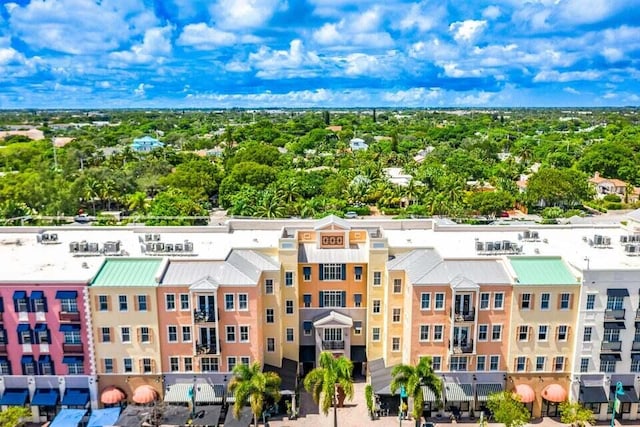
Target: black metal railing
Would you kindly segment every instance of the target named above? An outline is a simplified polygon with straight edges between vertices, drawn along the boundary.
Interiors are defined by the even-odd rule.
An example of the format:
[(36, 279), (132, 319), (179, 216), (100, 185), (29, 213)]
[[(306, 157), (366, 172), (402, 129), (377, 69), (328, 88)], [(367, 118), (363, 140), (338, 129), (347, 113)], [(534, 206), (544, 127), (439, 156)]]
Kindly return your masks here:
[(624, 320), (625, 318), (626, 310), (624, 309), (606, 309), (605, 312), (605, 319), (608, 320), (614, 319), (617, 320)]
[(621, 346), (622, 342), (620, 341), (602, 341), (601, 348), (601, 350), (605, 351), (621, 351)]
[(200, 344), (198, 341), (196, 344), (196, 353), (197, 355), (210, 354), (218, 354), (217, 348), (215, 343), (208, 343)]
[(218, 320), (219, 316), (216, 316), (216, 313), (214, 309), (194, 309), (194, 315), (195, 323), (199, 323), (214, 322)]
[(323, 350), (343, 350), (345, 347), (345, 342), (343, 341), (322, 341), (322, 346)]
[(457, 308), (453, 314), (454, 316), (454, 320), (457, 322), (465, 322), (474, 321), (475, 319), (475, 309), (463, 310), (457, 310)]
[(473, 353), (473, 340), (468, 340), (462, 341), (454, 340), (453, 346), (453, 350), (452, 350), (454, 354), (460, 354)]

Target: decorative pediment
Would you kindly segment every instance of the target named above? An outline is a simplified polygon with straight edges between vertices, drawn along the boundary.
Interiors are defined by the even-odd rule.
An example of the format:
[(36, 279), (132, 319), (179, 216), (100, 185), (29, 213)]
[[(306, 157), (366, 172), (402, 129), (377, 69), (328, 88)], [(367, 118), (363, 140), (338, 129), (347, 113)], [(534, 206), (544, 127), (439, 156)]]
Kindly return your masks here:
[(474, 290), (479, 289), (479, 285), (472, 280), (462, 275), (456, 275), (451, 281), (451, 285), (452, 289), (457, 290)]
[(351, 230), (351, 225), (347, 221), (334, 215), (330, 215), (325, 217), (318, 221), (314, 227), (315, 230)]
[(350, 317), (340, 313), (333, 311), (316, 319), (313, 323), (315, 328), (338, 327), (347, 327), (351, 328), (353, 325), (353, 319)]
[(189, 290), (197, 292), (200, 291), (205, 291), (210, 292), (217, 291), (219, 284), (217, 280), (210, 276), (207, 276), (202, 278), (190, 285)]

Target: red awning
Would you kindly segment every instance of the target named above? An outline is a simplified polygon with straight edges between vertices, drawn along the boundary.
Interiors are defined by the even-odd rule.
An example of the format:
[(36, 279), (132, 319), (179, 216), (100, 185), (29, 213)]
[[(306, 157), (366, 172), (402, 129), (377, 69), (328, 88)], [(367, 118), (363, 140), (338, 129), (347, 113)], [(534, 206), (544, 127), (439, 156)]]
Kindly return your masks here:
[(157, 392), (152, 386), (148, 385), (142, 385), (137, 387), (132, 397), (133, 402), (140, 404), (147, 404), (152, 402), (157, 399)]
[(124, 400), (126, 396), (124, 392), (116, 387), (110, 386), (103, 390), (101, 396), (101, 403), (110, 405), (119, 403)]
[(515, 393), (519, 396), (522, 403), (530, 403), (535, 401), (535, 393), (531, 386), (524, 384), (518, 384), (515, 388)]
[(544, 388), (541, 394), (544, 399), (550, 402), (557, 403), (564, 402), (567, 398), (568, 394), (565, 388), (558, 384), (550, 384)]

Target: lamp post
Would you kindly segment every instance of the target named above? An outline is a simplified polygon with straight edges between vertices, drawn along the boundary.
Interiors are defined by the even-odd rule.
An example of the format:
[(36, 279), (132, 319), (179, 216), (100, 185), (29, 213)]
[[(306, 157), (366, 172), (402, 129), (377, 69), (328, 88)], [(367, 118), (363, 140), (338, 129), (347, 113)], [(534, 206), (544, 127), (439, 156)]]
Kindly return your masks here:
[(619, 396), (624, 396), (625, 394), (623, 390), (623, 386), (621, 382), (619, 380), (616, 384), (613, 406), (612, 411), (612, 415), (610, 427), (614, 427), (615, 423), (615, 416), (619, 409), (620, 403)]

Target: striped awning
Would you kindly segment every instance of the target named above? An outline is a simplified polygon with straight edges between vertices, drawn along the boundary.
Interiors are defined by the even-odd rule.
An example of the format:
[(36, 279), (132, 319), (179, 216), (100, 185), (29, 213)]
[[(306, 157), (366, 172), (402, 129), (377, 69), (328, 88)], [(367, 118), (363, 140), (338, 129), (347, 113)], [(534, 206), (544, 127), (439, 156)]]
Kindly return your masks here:
[(222, 403), (222, 396), (218, 397), (215, 392), (214, 385), (206, 383), (202, 383), (200, 384), (196, 384), (195, 401), (197, 403)]
[(166, 391), (164, 401), (170, 403), (187, 403), (191, 401), (190, 396), (190, 390), (193, 385), (192, 383), (185, 383), (181, 384), (174, 384), (168, 387)]
[(428, 402), (436, 402), (437, 400), (436, 396), (432, 390), (428, 387), (426, 386), (422, 386), (423, 400), (425, 403)]
[(236, 400), (235, 397), (234, 393), (229, 390), (227, 390), (226, 398), (226, 402), (231, 403), (235, 403)]
[(496, 393), (502, 392), (504, 389), (503, 385), (499, 383), (481, 383), (476, 386), (477, 401), (483, 401), (483, 402), (488, 400), (489, 395)]
[(446, 382), (445, 385), (445, 397), (448, 402), (469, 402), (474, 400), (474, 398), (471, 384), (460, 384), (456, 383)]

